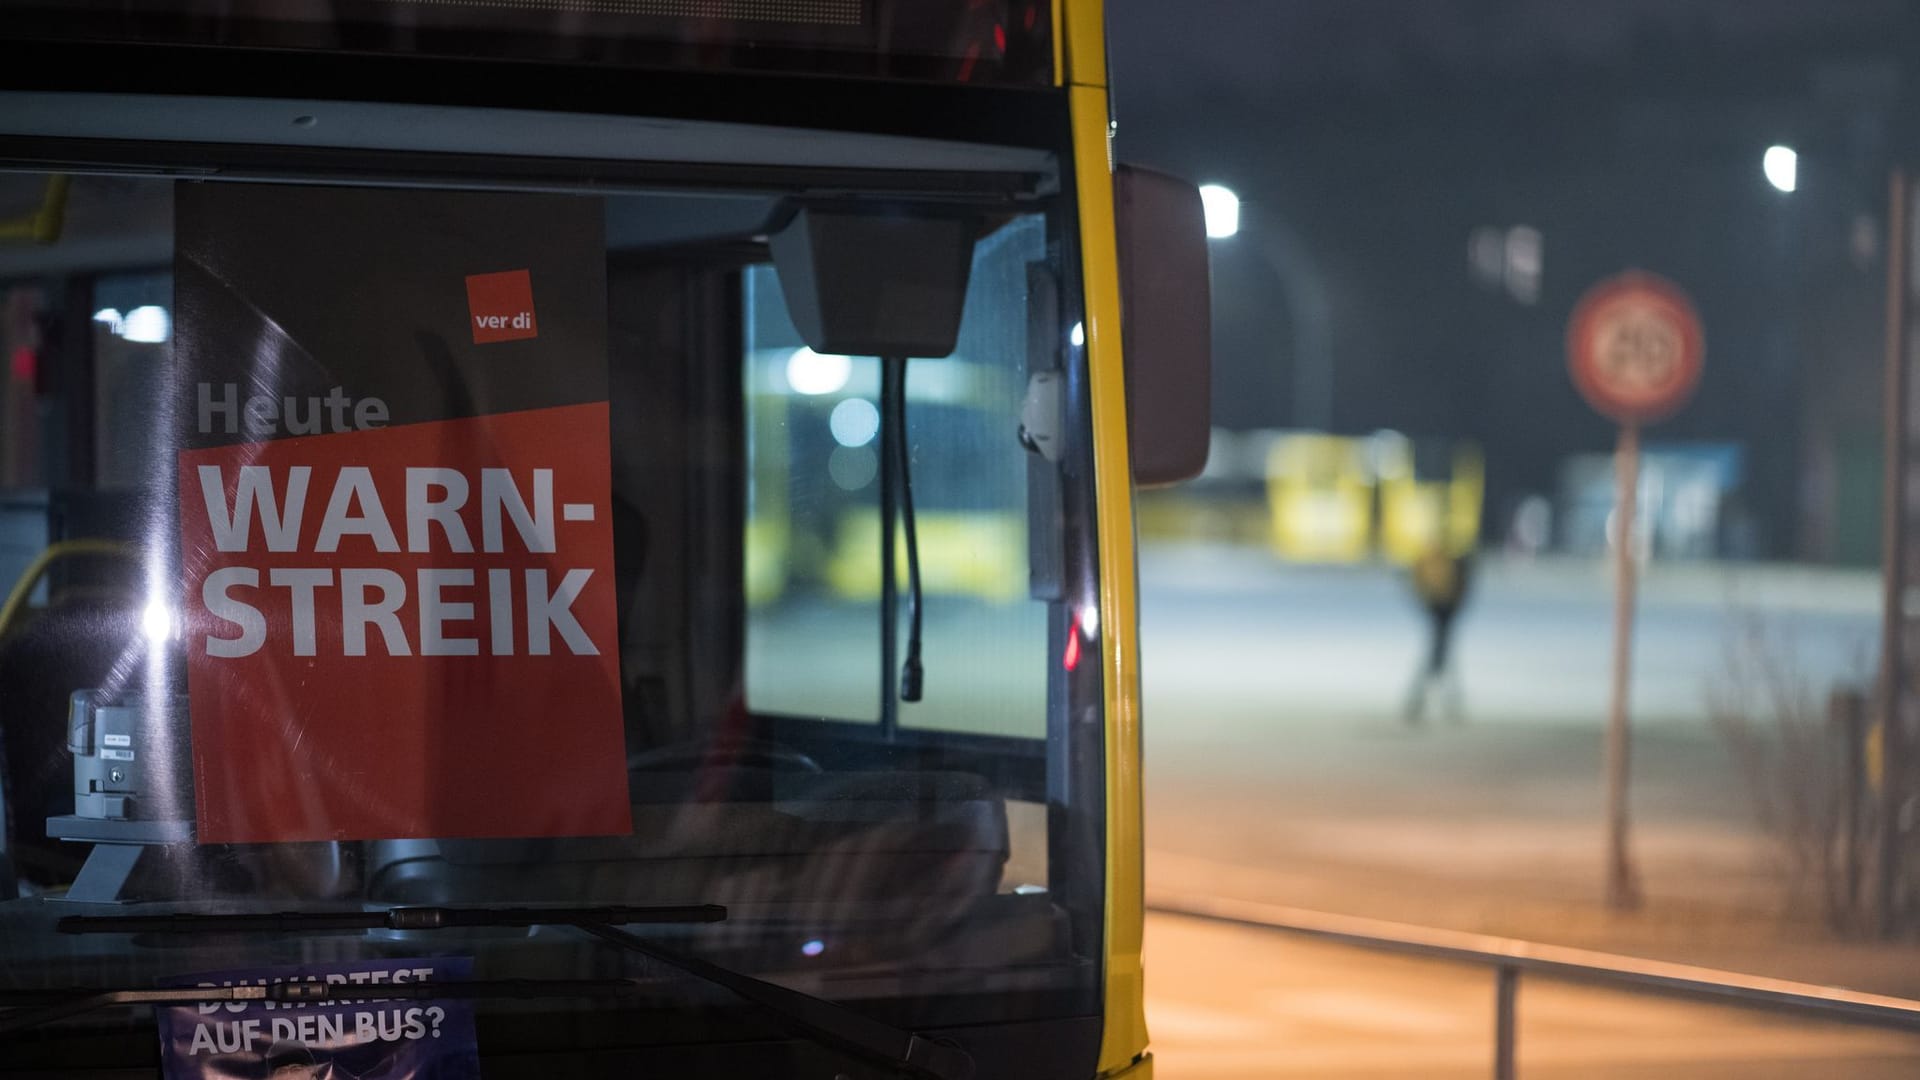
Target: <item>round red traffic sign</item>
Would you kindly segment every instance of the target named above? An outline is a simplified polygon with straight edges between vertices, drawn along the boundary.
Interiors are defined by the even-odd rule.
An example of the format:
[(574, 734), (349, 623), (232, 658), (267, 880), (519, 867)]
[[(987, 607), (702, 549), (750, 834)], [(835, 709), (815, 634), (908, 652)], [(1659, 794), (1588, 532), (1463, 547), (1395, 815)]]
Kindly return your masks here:
[(1577, 389), (1593, 408), (1623, 424), (1645, 423), (1670, 415), (1686, 402), (1699, 382), (1704, 362), (1704, 335), (1700, 319), (1688, 298), (1676, 285), (1655, 275), (1634, 270), (1608, 279), (1591, 288), (1576, 305), (1568, 330), (1569, 367)]

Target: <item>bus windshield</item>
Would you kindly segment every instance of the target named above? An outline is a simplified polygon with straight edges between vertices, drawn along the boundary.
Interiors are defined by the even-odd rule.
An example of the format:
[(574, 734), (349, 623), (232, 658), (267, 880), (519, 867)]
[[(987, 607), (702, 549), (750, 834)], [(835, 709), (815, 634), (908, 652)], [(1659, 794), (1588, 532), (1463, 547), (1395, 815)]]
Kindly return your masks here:
[[(1073, 736), (1065, 717), (1099, 714), (1098, 664), (1077, 665), (1088, 584), (1067, 581), (1062, 552), (1088, 548), (1088, 510), (1059, 479), (1083, 448), (1053, 461), (1022, 444), (1023, 408), (1033, 376), (1070, 367), (1071, 276), (1056, 260), (1072, 222), (1053, 198), (956, 181), (949, 199), (936, 169), (892, 213), (962, 216), (973, 251), (954, 351), (905, 361), (903, 416), (883, 414), (878, 359), (813, 350), (769, 244), (807, 193), (692, 181), (606, 190), (480, 182), (396, 186), (285, 174), (263, 181), (162, 178), (130, 162), (112, 171), (0, 175), (0, 217), (48, 223), (0, 247), (7, 380), (0, 419), (0, 571), (16, 586), (0, 618), (0, 783), (7, 825), (0, 877), (0, 992), (322, 977), (357, 965), (440, 963), (468, 978), (640, 978), (641, 1002), (478, 1002), (482, 1047), (520, 1051), (766, 1041), (787, 1033), (724, 993), (564, 927), (151, 935), (59, 933), (72, 913), (360, 911), (399, 906), (724, 905), (724, 921), (636, 928), (664, 946), (922, 1031), (1096, 1015), (1101, 924), (1097, 734)], [(881, 607), (908, 601), (904, 546), (897, 588), (881, 587), (882, 433), (900, 424), (917, 514), (925, 693), (906, 702), (882, 664)], [(80, 1045), (152, 1050), (153, 1019), (126, 1011), (91, 1014), (15, 1038), (6, 1052), (51, 1065)], [(1069, 377), (1064, 442), (1084, 442), (1084, 389)], [(869, 196), (840, 182), (832, 198), (857, 206)], [(741, 1075), (711, 1059), (689, 1074)]]

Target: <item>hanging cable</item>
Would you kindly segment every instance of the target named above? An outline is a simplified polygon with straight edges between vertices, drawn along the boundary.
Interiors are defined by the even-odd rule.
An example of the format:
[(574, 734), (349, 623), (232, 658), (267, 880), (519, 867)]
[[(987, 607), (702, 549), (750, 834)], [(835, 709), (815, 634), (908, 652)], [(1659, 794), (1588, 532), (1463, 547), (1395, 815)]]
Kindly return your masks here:
[(879, 719), (882, 737), (890, 742), (898, 735), (900, 702), (897, 680), (899, 650), (898, 631), (899, 604), (895, 554), (895, 541), (898, 513), (896, 503), (898, 453), (894, 445), (903, 439), (900, 420), (895, 407), (896, 385), (904, 371), (890, 360), (881, 358), (878, 493), (880, 520), (880, 611)]
[(903, 530), (908, 571), (908, 636), (905, 659), (900, 672), (898, 693), (901, 701), (916, 702), (922, 699), (924, 675), (922, 663), (922, 620), (923, 596), (910, 462), (911, 457), (906, 418), (906, 360), (900, 357), (884, 358), (883, 363), (897, 369), (889, 382), (893, 391), (890, 413), (882, 422), (894, 428), (893, 447), (897, 455), (895, 475), (897, 479), (901, 525)]

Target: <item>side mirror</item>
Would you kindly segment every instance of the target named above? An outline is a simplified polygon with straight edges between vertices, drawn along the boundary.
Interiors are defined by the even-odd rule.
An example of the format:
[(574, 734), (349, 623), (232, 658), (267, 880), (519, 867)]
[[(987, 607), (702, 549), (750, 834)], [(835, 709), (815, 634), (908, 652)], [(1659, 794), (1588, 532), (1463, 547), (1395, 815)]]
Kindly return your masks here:
[(1211, 308), (1209, 255), (1202, 201), (1196, 185), (1143, 168), (1121, 165), (1115, 170), (1115, 200), (1126, 390), (1133, 479), (1142, 486), (1171, 484), (1198, 476), (1207, 461), (1210, 427)]

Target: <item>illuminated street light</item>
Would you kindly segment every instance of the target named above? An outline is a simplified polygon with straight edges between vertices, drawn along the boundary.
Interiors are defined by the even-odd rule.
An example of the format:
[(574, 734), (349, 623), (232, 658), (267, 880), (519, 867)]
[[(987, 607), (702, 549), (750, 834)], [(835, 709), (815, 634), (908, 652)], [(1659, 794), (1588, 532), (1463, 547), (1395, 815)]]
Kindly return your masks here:
[(1204, 210), (1206, 231), (1209, 238), (1222, 239), (1234, 236), (1239, 231), (1240, 202), (1236, 194), (1229, 188), (1215, 184), (1206, 184), (1199, 188)]
[(836, 393), (845, 387), (851, 375), (851, 361), (849, 357), (835, 354), (822, 354), (802, 345), (791, 354), (786, 365), (786, 376), (789, 386), (799, 394), (814, 396)]
[(1797, 187), (1797, 154), (1795, 150), (1783, 145), (1773, 145), (1766, 150), (1763, 159), (1763, 170), (1768, 180), (1775, 188), (1784, 193), (1793, 193)]

